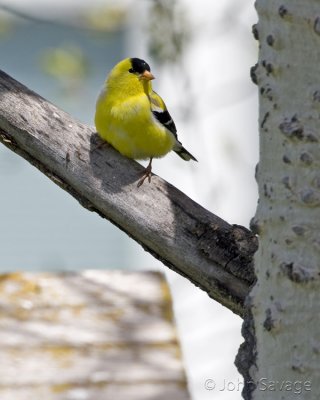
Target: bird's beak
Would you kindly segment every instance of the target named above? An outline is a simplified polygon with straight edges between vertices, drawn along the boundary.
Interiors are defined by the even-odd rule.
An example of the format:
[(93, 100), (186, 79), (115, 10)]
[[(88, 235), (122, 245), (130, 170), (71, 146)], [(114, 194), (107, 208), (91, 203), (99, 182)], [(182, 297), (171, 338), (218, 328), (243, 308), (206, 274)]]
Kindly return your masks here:
[(151, 71), (146, 70), (141, 74), (140, 75), (140, 80), (145, 80), (149, 81), (155, 79), (154, 75), (150, 72)]

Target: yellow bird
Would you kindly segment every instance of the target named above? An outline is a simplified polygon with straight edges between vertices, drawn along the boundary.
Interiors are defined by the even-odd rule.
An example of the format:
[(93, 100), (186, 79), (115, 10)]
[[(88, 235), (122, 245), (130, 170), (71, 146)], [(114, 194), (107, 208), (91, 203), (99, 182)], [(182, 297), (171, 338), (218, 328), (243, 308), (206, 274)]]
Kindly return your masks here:
[(95, 126), (101, 138), (109, 143), (123, 155), (129, 158), (141, 160), (150, 159), (149, 163), (138, 183), (139, 188), (147, 178), (151, 182), (152, 159), (162, 157), (172, 150), (176, 152), (181, 158), (187, 161), (192, 160), (197, 161), (194, 156), (187, 151), (178, 140), (176, 127), (161, 97), (152, 90), (151, 80), (154, 79), (149, 66), (144, 60), (137, 58), (127, 58), (116, 65), (108, 76), (96, 103)]

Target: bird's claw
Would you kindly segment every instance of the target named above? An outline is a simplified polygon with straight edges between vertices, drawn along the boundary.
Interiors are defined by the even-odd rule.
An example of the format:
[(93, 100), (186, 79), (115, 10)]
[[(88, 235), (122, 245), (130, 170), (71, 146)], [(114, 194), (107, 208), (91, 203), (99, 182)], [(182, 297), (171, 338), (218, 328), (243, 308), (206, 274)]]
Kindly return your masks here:
[(102, 139), (99, 143), (94, 146), (92, 150), (93, 152), (99, 150), (104, 149), (102, 148), (107, 147), (111, 146), (107, 141), (103, 140)]
[(150, 171), (145, 171), (144, 175), (142, 177), (138, 182), (137, 186), (138, 188), (141, 187), (145, 180), (148, 179), (149, 184), (151, 181), (151, 171), (149, 172)]
[(151, 170), (151, 160), (150, 162), (146, 169), (145, 170), (143, 175), (138, 182), (137, 186), (138, 188), (141, 187), (145, 180), (148, 179), (148, 182), (151, 183), (151, 175), (152, 177)]

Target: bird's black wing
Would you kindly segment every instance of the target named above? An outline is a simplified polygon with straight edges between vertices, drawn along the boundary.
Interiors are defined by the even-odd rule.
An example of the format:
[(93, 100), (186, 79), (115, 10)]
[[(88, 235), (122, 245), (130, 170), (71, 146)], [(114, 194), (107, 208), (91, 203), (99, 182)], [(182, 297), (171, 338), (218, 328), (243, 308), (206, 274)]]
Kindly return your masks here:
[(174, 136), (177, 140), (177, 130), (174, 122), (171, 116), (166, 108), (165, 104), (162, 99), (157, 93), (153, 91), (150, 95), (149, 98), (150, 98), (151, 110), (155, 118), (174, 135)]
[(162, 99), (156, 92), (152, 91), (148, 98), (150, 98), (151, 110), (155, 118), (165, 127), (173, 134), (176, 140), (173, 150), (183, 159), (187, 161), (191, 160), (197, 161), (195, 157), (185, 149), (179, 141), (177, 135), (177, 130), (173, 120), (166, 107)]

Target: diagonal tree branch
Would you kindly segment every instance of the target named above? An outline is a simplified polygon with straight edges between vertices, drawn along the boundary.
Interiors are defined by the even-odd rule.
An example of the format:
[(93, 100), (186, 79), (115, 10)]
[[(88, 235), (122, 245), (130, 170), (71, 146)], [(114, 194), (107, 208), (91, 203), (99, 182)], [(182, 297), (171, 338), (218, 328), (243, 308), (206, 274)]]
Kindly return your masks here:
[(57, 184), (72, 195), (86, 208), (97, 213), (110, 221), (124, 231), (145, 249), (170, 268), (186, 278), (205, 291), (213, 298), (239, 315), (244, 314), (244, 300), (254, 279), (252, 263), (252, 257), (257, 248), (257, 239), (250, 231), (243, 227), (229, 224), (203, 208), (167, 182), (154, 175), (151, 184), (146, 184), (138, 189), (136, 185), (143, 169), (138, 163), (122, 156), (110, 146), (99, 146), (101, 142), (93, 129), (75, 120), (70, 116), (4, 73), (0, 71), (0, 141), (9, 148), (30, 162)]

